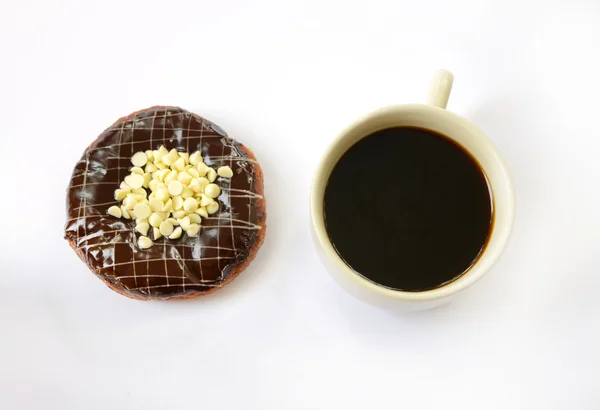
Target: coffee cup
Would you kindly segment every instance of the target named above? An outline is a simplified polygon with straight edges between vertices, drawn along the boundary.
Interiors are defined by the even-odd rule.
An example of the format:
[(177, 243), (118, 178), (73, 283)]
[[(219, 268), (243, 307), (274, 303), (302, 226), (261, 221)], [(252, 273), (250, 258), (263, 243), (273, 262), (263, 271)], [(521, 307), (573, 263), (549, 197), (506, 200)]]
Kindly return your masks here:
[[(440, 71), (435, 76), (431, 84), (426, 104), (395, 105), (378, 109), (358, 119), (339, 134), (323, 154), (313, 179), (310, 198), (310, 209), (313, 238), (319, 255), (327, 271), (342, 287), (361, 300), (380, 306), (437, 306), (478, 281), (489, 271), (502, 254), (512, 230), (515, 213), (514, 188), (506, 165), (494, 144), (479, 128), (468, 120), (446, 109), (453, 83), (453, 75), (446, 71)], [(477, 161), (487, 179), (493, 212), (486, 244), (471, 265), (455, 279), (435, 288), (416, 291), (409, 291), (391, 288), (371, 280), (358, 272), (340, 256), (328, 233), (324, 205), (326, 189), (333, 170), (344, 154), (359, 141), (373, 133), (396, 127), (412, 127), (430, 131), (444, 136), (462, 148)]]

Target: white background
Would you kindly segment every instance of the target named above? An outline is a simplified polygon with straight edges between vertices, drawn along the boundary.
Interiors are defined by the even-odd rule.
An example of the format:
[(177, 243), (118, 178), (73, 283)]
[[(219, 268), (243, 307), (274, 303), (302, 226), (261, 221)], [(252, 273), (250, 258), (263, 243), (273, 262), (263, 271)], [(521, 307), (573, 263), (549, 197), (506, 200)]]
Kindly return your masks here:
[[(276, 1), (84, 1), (4, 0), (0, 2), (0, 227), (0, 408), (5, 409), (460, 409), (600, 409), (600, 127), (598, 120), (600, 85), (600, 2), (595, 0), (489, 1)], [(391, 314), (356, 301), (338, 287), (319, 264), (309, 237), (308, 196), (311, 175), (325, 146), (351, 121), (374, 108), (394, 103), (423, 102), (430, 77), (439, 67), (454, 71), (455, 84), (448, 108), (477, 123), (496, 142), (513, 175), (518, 200), (515, 230), (506, 252), (492, 272), (451, 305), (418, 314)], [(121, 115), (156, 104), (175, 104), (205, 116), (254, 149), (265, 171), (269, 219), (268, 237), (255, 262), (239, 279), (211, 296), (183, 302), (138, 302), (112, 292), (90, 273), (62, 238), (65, 219), (65, 190), (74, 164), (91, 141)]]

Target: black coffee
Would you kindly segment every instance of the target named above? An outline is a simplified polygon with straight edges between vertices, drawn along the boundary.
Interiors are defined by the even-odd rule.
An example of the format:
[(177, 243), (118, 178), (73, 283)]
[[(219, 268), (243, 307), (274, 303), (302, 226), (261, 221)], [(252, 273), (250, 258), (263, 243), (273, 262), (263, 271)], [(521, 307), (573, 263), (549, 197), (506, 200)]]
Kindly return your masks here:
[(459, 277), (475, 262), (485, 246), (491, 230), (493, 218), (491, 196), (485, 175), (476, 160), (460, 146), (446, 137), (425, 129), (400, 127), (382, 130), (363, 138), (349, 149), (334, 167), (325, 190), (324, 207), (326, 227), (331, 241), (338, 253), (353, 270), (372, 281), (390, 288), (408, 291), (419, 291), (437, 288)]

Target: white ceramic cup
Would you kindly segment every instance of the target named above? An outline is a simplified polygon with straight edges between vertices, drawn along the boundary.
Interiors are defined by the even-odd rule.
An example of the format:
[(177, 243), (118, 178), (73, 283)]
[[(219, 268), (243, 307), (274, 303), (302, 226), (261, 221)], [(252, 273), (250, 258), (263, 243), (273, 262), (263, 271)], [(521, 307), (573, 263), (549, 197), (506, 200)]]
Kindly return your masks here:
[[(327, 149), (316, 171), (311, 189), (310, 206), (313, 234), (316, 246), (327, 270), (346, 290), (365, 301), (380, 306), (412, 306), (429, 307), (438, 305), (448, 300), (450, 296), (470, 286), (486, 274), (500, 256), (506, 245), (512, 229), (515, 212), (514, 190), (508, 170), (497, 149), (489, 138), (478, 128), (466, 119), (445, 110), (453, 83), (453, 75), (446, 71), (439, 71), (433, 80), (426, 104), (395, 105), (379, 109), (365, 116), (352, 124), (339, 135)], [(493, 209), (493, 224), (488, 242), (483, 252), (475, 263), (460, 277), (436, 289), (414, 292), (395, 290), (380, 285), (358, 274), (342, 260), (331, 243), (326, 229), (324, 217), (324, 194), (330, 174), (341, 156), (353, 145), (362, 138), (379, 130), (400, 126), (411, 126), (428, 129), (447, 136), (462, 146), (476, 158), (487, 177), (492, 197)]]

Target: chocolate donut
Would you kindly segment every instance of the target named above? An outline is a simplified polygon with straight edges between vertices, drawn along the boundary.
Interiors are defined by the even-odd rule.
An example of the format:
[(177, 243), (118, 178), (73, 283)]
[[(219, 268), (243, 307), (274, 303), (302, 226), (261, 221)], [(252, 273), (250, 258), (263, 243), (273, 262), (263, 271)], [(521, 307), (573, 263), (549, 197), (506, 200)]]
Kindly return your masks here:
[[(134, 299), (172, 299), (189, 298), (213, 292), (231, 281), (243, 271), (254, 258), (265, 237), (266, 227), (266, 203), (264, 198), (262, 170), (252, 151), (227, 135), (220, 127), (197, 115), (177, 107), (156, 106), (132, 114), (119, 120), (100, 135), (86, 150), (75, 166), (67, 191), (67, 220), (65, 228), (65, 238), (88, 267), (113, 290)], [(117, 219), (107, 214), (108, 207), (118, 204), (113, 194), (131, 167), (130, 156), (139, 151), (158, 149), (161, 145), (190, 153), (199, 150), (206, 164), (211, 167), (229, 166), (233, 171), (232, 179), (218, 178), (222, 193), (217, 199), (220, 206), (219, 211), (202, 221), (200, 234), (194, 237), (184, 235), (177, 240), (158, 239), (150, 249), (139, 249), (133, 220)]]

